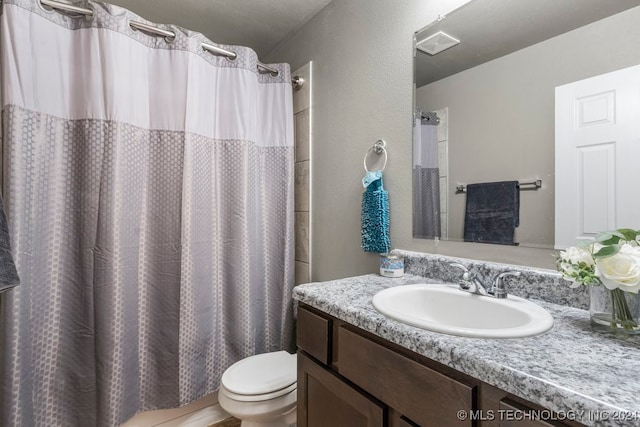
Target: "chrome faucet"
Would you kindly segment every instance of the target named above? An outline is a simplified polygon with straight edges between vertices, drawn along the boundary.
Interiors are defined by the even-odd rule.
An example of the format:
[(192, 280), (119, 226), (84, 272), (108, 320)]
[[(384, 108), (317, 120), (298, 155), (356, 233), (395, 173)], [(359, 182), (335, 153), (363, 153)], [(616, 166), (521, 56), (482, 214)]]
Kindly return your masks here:
[(485, 287), (476, 277), (475, 274), (471, 273), (465, 266), (459, 263), (452, 262), (450, 265), (457, 268), (461, 269), (463, 272), (462, 278), (459, 282), (459, 289), (474, 294), (483, 295), (485, 296), (489, 294), (488, 290)]
[(518, 271), (508, 271), (502, 273), (497, 276), (495, 280), (493, 285), (491, 294), (496, 298), (502, 299), (507, 297), (507, 293), (503, 278), (508, 276), (512, 276), (519, 277), (522, 273)]
[(464, 272), (462, 278), (459, 282), (459, 289), (470, 293), (484, 296), (488, 296), (500, 299), (506, 298), (508, 296), (503, 278), (507, 276), (520, 276), (522, 272), (513, 271), (509, 271), (499, 274), (496, 278), (493, 285), (488, 289), (479, 281), (475, 275), (471, 272), (462, 264), (453, 262), (449, 265), (460, 269)]

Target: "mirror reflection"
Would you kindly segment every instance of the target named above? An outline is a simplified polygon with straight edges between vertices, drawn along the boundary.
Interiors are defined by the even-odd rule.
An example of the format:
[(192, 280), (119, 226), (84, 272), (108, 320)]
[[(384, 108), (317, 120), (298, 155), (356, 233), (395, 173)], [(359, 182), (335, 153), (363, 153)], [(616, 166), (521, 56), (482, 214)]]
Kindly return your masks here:
[(516, 2), (505, 0), (475, 0), (416, 33), (414, 141), (413, 146), (413, 228), (415, 237), (548, 248), (554, 247), (556, 166), (555, 161), (555, 87), (640, 64), (640, 6), (640, 0), (591, 0)]

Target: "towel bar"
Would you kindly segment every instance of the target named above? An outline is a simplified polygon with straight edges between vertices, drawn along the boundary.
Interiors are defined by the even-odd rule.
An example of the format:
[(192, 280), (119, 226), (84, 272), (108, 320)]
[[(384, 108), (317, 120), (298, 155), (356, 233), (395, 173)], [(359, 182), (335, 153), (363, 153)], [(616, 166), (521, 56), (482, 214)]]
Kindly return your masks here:
[[(538, 179), (530, 182), (519, 182), (518, 186), (521, 191), (536, 190), (542, 187), (542, 179)], [(462, 184), (457, 184), (455, 194), (466, 193), (466, 185)]]

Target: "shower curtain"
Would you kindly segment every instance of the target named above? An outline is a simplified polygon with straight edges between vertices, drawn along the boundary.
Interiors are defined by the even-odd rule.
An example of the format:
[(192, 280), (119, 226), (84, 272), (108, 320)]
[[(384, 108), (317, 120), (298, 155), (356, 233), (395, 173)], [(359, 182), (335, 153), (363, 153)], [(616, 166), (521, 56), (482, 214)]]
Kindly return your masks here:
[(413, 222), (413, 231), (414, 237), (433, 239), (441, 237), (440, 196), (437, 127), (435, 121), (436, 113), (430, 113), (431, 120), (422, 118), (422, 113), (418, 111), (414, 123), (413, 160), (413, 181), (414, 185), (413, 194)]
[(203, 35), (171, 26), (162, 27), (177, 33), (173, 42), (130, 29), (128, 20), (147, 21), (122, 8), (90, 1), (93, 18), (72, 17), (44, 9), (34, 0), (4, 0), (1, 27), (3, 158), (3, 192), (21, 286), (2, 295), (0, 325), (0, 426), (67, 426), (119, 425), (138, 411), (181, 406), (216, 390), (225, 367), (248, 355), (288, 348), (292, 342), (293, 230), (293, 137), (291, 85), (288, 64), (273, 65), (280, 73), (276, 76), (258, 73), (255, 53), (246, 47), (226, 46), (239, 55), (233, 61), (202, 50)]

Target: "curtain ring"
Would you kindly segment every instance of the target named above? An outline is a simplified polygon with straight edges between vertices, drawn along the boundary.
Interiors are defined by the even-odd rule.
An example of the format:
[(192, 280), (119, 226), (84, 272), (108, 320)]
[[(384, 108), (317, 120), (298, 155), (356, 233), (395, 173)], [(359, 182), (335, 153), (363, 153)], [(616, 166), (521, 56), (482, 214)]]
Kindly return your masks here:
[(384, 155), (384, 162), (381, 171), (383, 171), (386, 167), (387, 162), (388, 158), (388, 154), (386, 148), (386, 142), (383, 140), (378, 140), (373, 146), (368, 149), (365, 155), (363, 160), (364, 168), (366, 172), (370, 172), (367, 167), (367, 157), (372, 151), (379, 155)]

